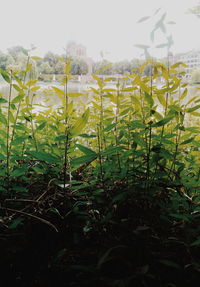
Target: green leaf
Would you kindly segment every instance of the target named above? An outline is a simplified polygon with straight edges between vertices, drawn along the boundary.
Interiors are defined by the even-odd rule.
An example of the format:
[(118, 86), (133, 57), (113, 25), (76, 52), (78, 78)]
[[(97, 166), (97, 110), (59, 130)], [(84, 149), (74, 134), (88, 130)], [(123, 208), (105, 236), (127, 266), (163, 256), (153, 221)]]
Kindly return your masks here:
[(3, 98), (0, 98), (0, 104), (7, 103), (7, 100)]
[(117, 123), (114, 123), (109, 125), (100, 132), (107, 132), (111, 130), (115, 127), (116, 127)]
[(146, 127), (146, 125), (140, 120), (135, 120), (131, 122), (130, 123), (132, 129), (137, 129), (137, 128), (141, 129), (145, 129)]
[(73, 136), (77, 136), (81, 133), (83, 129), (86, 125), (88, 121), (89, 117), (89, 112), (90, 114), (89, 107), (83, 114), (75, 123), (73, 127), (71, 129), (70, 134)]
[(145, 100), (150, 106), (151, 108), (154, 104), (154, 101), (151, 95), (149, 95), (146, 91), (144, 95)]
[(180, 98), (182, 100), (187, 96), (188, 90), (189, 89), (185, 88)]
[(14, 123), (15, 121), (15, 119), (13, 114), (10, 110), (9, 115), (9, 119), (11, 123)]
[(24, 219), (21, 217), (16, 218), (18, 219), (12, 220), (12, 221), (10, 225), (7, 227), (10, 229), (15, 229), (19, 226), (17, 225), (20, 225)]
[(32, 167), (32, 168), (36, 173), (41, 174), (45, 174), (46, 173), (46, 169), (43, 169), (36, 166)]
[(155, 123), (150, 126), (154, 127), (159, 127), (163, 126), (168, 123), (174, 118), (172, 117), (168, 117), (166, 118), (165, 118), (162, 120)]
[(0, 114), (0, 122), (4, 124), (5, 125), (7, 125), (7, 120), (5, 116), (1, 113)]
[(19, 177), (23, 175), (27, 172), (27, 169), (23, 168), (17, 168), (19, 169), (14, 169), (16, 170), (12, 171), (12, 177)]
[[(25, 125), (21, 123), (17, 123), (17, 124), (12, 126), (14, 129), (26, 131), (27, 129)], [(0, 116), (0, 118), (1, 118), (1, 117)]]
[(184, 145), (192, 142), (193, 140), (194, 142), (194, 137), (191, 138), (186, 140), (180, 143), (180, 145)]
[(7, 83), (11, 83), (11, 81), (9, 73), (1, 69), (0, 72), (3, 78)]
[(146, 147), (146, 143), (144, 139), (143, 139), (141, 135), (138, 134), (140, 133), (134, 133), (133, 136), (134, 141), (138, 144), (143, 147)]
[(58, 157), (43, 151), (28, 151), (27, 154), (32, 156), (32, 157), (37, 159), (43, 161), (51, 163), (58, 163), (60, 162), (60, 158)]
[(44, 122), (42, 123), (38, 126), (37, 126), (36, 130), (40, 130), (44, 129), (47, 124), (47, 122)]
[(62, 135), (55, 137), (55, 139), (53, 140), (58, 141), (62, 141), (66, 140), (66, 135)]
[(76, 147), (82, 152), (86, 155), (90, 155), (97, 156), (97, 153), (89, 148), (79, 144), (76, 144)]
[(122, 147), (116, 147), (118, 146), (114, 147), (110, 147), (105, 150), (101, 152), (101, 155), (106, 156), (116, 155), (120, 150), (121, 152)]
[(0, 160), (6, 160), (6, 158), (1, 152), (0, 155)]
[(97, 136), (95, 135), (91, 135), (85, 134), (81, 134), (78, 136), (85, 138), (95, 138)]
[(195, 106), (191, 108), (186, 109), (185, 111), (189, 113), (193, 112), (198, 109), (200, 108), (200, 105), (196, 105), (198, 106)]
[(14, 89), (20, 93), (24, 92), (23, 91), (18, 85), (14, 84), (13, 83), (13, 87), (16, 88)]
[(28, 137), (29, 136), (20, 136), (16, 137), (12, 142), (12, 145), (17, 145), (25, 143), (24, 142)]
[(193, 102), (194, 101), (196, 102), (194, 103), (198, 103), (198, 101), (199, 100), (195, 101), (198, 97), (199, 96), (193, 96), (195, 97), (190, 98), (188, 102), (187, 101), (186, 106)]
[(19, 103), (23, 100), (24, 96), (25, 95), (19, 95), (17, 96), (13, 99), (11, 103), (14, 104)]
[(75, 165), (79, 165), (87, 163), (92, 161), (96, 159), (98, 157), (94, 154), (89, 155), (83, 156), (76, 158), (72, 159), (72, 164)]

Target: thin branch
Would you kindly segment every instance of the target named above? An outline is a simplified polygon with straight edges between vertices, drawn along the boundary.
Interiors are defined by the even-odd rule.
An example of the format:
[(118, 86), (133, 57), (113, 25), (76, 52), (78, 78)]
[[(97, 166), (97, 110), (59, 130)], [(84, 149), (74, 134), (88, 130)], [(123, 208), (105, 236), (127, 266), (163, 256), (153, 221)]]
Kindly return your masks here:
[(57, 232), (58, 232), (58, 229), (50, 222), (40, 217), (30, 214), (26, 212), (21, 211), (9, 208), (4, 207), (0, 207), (0, 209), (12, 212), (17, 213), (33, 218), (38, 220), (51, 227)]

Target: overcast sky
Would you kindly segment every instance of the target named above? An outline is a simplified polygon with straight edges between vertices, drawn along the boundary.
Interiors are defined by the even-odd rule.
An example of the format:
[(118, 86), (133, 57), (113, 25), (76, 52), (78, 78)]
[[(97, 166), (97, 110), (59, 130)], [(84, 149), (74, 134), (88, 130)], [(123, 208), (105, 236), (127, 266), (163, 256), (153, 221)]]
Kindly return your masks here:
[[(35, 55), (43, 56), (45, 52), (50, 51), (62, 53), (68, 41), (73, 40), (86, 46), (88, 55), (95, 59), (100, 59), (100, 51), (104, 51), (104, 56), (109, 60), (114, 61), (133, 58), (141, 55), (143, 51), (133, 46), (136, 44), (151, 44), (150, 39), (150, 33), (154, 25), (165, 12), (167, 12), (165, 22), (173, 21), (177, 23), (172, 25), (166, 24), (167, 30), (166, 35), (156, 31), (154, 46), (166, 42), (166, 36), (172, 35), (174, 40), (174, 44), (171, 50), (174, 52), (182, 52), (194, 49), (200, 48), (200, 40), (199, 35), (200, 23), (200, 19), (192, 15), (186, 13), (188, 9), (198, 3), (198, 0), (70, 0), (0, 0), (0, 23), (1, 31), (0, 50), (5, 51), (8, 47), (19, 45), (29, 48), (32, 43), (38, 48), (34, 52)], [(166, 53), (166, 49), (153, 49), (153, 54), (160, 55)], [(139, 23), (136, 21), (145, 16), (152, 16), (146, 21)], [(155, 16), (154, 13), (158, 8), (162, 8)]]

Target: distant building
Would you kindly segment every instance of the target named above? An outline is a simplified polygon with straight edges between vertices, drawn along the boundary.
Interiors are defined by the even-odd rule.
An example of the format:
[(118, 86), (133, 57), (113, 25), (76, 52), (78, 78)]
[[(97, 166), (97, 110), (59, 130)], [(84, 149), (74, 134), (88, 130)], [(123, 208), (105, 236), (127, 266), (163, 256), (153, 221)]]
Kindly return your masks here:
[(192, 70), (196, 68), (200, 69), (200, 50), (194, 50), (184, 53), (175, 54), (175, 55), (170, 54), (170, 62), (174, 64), (174, 63), (179, 62), (183, 62), (188, 66), (186, 69), (186, 73), (185, 77), (188, 78), (190, 78), (192, 73)]
[(80, 44), (78, 44), (75, 42), (69, 42), (66, 48), (67, 57), (68, 56), (72, 58), (76, 58), (84, 60), (87, 63), (88, 67), (88, 74), (91, 74), (92, 72), (92, 64), (93, 62), (91, 58), (89, 57), (87, 57), (87, 52), (86, 47)]
[(68, 56), (74, 58), (85, 58), (87, 57), (86, 52), (86, 47), (83, 46), (83, 45), (75, 43), (76, 42), (69, 42), (67, 46), (66, 51)]

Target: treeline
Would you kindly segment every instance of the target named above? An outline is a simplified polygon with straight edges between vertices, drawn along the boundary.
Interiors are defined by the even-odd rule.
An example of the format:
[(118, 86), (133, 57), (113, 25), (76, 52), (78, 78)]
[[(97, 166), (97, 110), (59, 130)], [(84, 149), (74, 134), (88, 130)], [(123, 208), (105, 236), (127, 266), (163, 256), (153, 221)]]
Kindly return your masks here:
[[(109, 75), (114, 74), (124, 74), (131, 73), (132, 70), (140, 65), (141, 61), (136, 59), (130, 60), (132, 61), (125, 60), (113, 63), (111, 63), (104, 59), (98, 62), (91, 61), (87, 62), (87, 60), (76, 58), (71, 62), (71, 75), (84, 75), (91, 71), (94, 73)], [(33, 77), (38, 78), (42, 74), (63, 74), (64, 72), (65, 63), (59, 60), (60, 57), (65, 58), (66, 55), (55, 54), (49, 51), (45, 55), (42, 59), (39, 60), (34, 63), (32, 69)], [(28, 51), (21, 46), (14, 46), (16, 47), (9, 48), (6, 53), (0, 52), (0, 68), (4, 70), (11, 68), (15, 70), (23, 70), (27, 63)], [(103, 68), (107, 65), (107, 69)]]

